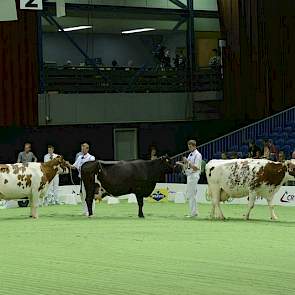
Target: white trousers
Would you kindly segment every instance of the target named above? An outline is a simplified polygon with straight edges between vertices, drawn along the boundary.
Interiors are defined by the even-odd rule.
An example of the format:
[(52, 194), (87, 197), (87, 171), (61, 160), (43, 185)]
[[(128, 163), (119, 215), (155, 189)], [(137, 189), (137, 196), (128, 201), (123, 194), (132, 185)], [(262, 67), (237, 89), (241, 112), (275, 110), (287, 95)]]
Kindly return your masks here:
[[(83, 182), (82, 183), (82, 192), (80, 193), (81, 199), (83, 210), (83, 215), (84, 213), (87, 217), (88, 215), (88, 209), (86, 201), (86, 192)], [(92, 207), (93, 215), (95, 211), (95, 200), (93, 200)]]
[(54, 204), (58, 204), (59, 202), (57, 192), (58, 194), (59, 180), (59, 175), (56, 175), (53, 179), (49, 186), (49, 187), (46, 194), (45, 199), (44, 201), (45, 205)]
[(190, 214), (192, 216), (194, 216), (198, 214), (197, 205), (197, 186), (200, 176), (198, 173), (192, 173), (187, 176), (187, 178), (186, 197), (188, 201)]

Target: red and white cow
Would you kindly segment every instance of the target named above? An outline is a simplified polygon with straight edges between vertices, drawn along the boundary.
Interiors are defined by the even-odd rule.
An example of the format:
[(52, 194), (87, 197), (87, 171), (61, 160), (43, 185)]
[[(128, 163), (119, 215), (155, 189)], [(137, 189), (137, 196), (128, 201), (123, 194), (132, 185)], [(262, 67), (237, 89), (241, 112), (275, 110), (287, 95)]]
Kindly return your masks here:
[[(236, 198), (249, 197), (248, 209), (244, 219), (249, 219), (250, 213), (253, 207), (257, 196), (263, 197), (267, 200), (271, 215), (271, 219), (277, 219), (274, 211), (273, 200), (274, 195), (286, 181), (295, 179), (295, 160), (285, 161), (284, 163), (274, 162), (264, 159), (235, 159), (231, 160), (210, 160), (206, 166), (206, 173), (208, 184), (208, 193), (212, 201), (212, 208), (211, 217), (216, 218), (224, 219), (224, 216), (220, 207), (220, 201), (225, 201), (229, 198)], [(217, 216), (215, 214), (215, 209), (219, 210)]]
[(31, 216), (34, 218), (38, 218), (37, 210), (39, 199), (43, 197), (47, 190), (50, 183), (56, 174), (65, 173), (69, 172), (68, 166), (62, 157), (59, 156), (54, 159), (45, 163), (33, 163), (35, 162), (24, 164), (20, 163), (14, 164), (0, 164), (0, 199), (8, 200), (19, 199), (27, 197), (29, 198), (31, 207)]

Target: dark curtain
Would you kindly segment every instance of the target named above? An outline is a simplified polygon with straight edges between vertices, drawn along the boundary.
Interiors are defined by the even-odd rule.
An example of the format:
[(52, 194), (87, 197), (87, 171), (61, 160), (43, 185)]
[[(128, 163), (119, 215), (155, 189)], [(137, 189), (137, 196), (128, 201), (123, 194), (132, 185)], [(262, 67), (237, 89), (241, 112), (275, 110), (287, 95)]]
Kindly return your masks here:
[(18, 8), (18, 21), (0, 22), (0, 126), (32, 126), (37, 125), (38, 111), (38, 105), (37, 93), (38, 89), (37, 46), (37, 16), (36, 12), (26, 11), (20, 11)]
[(225, 117), (244, 120), (255, 119), (272, 114), (293, 105), (295, 101), (294, 87), (295, 83), (295, 35), (293, 31), (295, 27), (295, 0), (289, 0), (280, 1), (274, 0), (218, 0), (218, 5), (220, 16), (222, 36), (227, 42), (223, 57), (224, 65), (224, 102), (223, 109)]

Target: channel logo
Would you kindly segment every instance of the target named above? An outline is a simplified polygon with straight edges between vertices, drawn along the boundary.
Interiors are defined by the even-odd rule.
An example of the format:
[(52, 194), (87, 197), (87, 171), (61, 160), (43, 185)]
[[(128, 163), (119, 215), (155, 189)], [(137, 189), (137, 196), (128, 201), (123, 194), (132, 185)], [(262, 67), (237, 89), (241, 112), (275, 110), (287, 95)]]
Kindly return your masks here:
[(281, 202), (284, 203), (288, 203), (295, 202), (295, 195), (293, 194), (289, 194), (286, 190), (285, 192), (280, 199)]

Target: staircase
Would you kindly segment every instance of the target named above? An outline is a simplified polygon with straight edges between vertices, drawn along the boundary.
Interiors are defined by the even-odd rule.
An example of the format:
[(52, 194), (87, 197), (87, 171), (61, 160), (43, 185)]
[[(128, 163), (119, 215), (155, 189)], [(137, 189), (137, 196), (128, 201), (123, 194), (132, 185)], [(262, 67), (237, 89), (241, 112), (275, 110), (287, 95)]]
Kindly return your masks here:
[[(287, 158), (289, 158), (291, 153), (295, 148), (295, 106), (279, 113), (242, 128), (230, 133), (204, 144), (199, 146), (198, 149), (206, 162), (212, 159), (219, 159), (222, 152), (232, 153), (233, 152), (237, 152), (239, 158), (246, 158), (248, 150), (248, 141), (253, 140), (262, 147), (263, 139), (271, 139), (278, 149), (284, 151)], [(167, 182), (176, 182), (183, 178), (176, 174), (167, 175)], [(180, 161), (182, 157), (187, 156), (188, 152), (187, 151), (173, 157), (173, 160)]]

